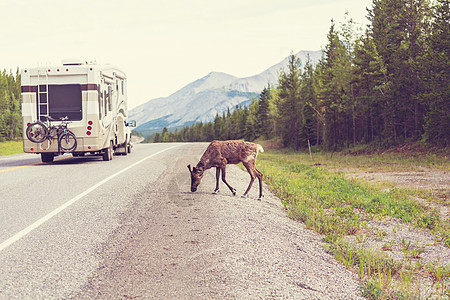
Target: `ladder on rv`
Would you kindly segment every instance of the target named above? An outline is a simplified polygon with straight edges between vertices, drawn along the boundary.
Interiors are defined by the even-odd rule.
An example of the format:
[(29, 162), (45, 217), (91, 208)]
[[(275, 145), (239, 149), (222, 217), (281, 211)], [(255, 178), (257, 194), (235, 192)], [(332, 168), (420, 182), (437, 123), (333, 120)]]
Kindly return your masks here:
[(48, 73), (46, 69), (45, 70), (45, 84), (41, 84), (41, 80), (40, 82), (41, 76), (41, 69), (38, 69), (37, 80), (38, 84), (37, 85), (37, 114), (38, 120), (43, 121), (47, 120), (44, 118), (49, 116), (49, 112), (48, 81)]

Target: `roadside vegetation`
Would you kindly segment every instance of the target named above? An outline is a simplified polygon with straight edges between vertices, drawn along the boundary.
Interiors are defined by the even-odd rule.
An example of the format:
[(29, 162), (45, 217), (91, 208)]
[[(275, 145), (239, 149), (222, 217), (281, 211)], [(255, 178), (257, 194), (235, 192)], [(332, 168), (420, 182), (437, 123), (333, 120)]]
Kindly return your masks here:
[(8, 141), (17, 139), (21, 137), (21, 124), (22, 120), (21, 113), (21, 81), (19, 69), (18, 68), (14, 74), (11, 70), (9, 73), (4, 69), (0, 74), (0, 142)]
[(0, 142), (0, 156), (23, 153), (23, 149), (22, 142), (21, 140), (19, 141), (8, 141)]
[(450, 295), (450, 221), (448, 213), (450, 206), (450, 192), (448, 188), (424, 189), (397, 186), (395, 181), (368, 181), (354, 176), (355, 174), (372, 173), (414, 172), (418, 170), (430, 170), (444, 173), (450, 169), (450, 158), (444, 154), (430, 154), (418, 157), (418, 151), (404, 153), (392, 152), (367, 154), (343, 153), (304, 153), (282, 150), (270, 150), (259, 155), (258, 168), (264, 175), (265, 179), (273, 193), (281, 199), (289, 216), (304, 223), (306, 227), (323, 235), (324, 246), (337, 260), (356, 273), (360, 278), (362, 295), (371, 299), (447, 299)]

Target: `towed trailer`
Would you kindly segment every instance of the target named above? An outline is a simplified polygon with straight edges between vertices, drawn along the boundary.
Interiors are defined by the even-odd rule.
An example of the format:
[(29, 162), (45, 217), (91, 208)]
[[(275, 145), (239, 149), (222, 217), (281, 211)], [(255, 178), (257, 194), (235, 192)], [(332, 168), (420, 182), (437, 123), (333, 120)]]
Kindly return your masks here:
[(83, 156), (87, 154), (101, 155), (105, 161), (111, 160), (114, 154), (126, 155), (131, 152), (131, 128), (136, 126), (136, 121), (128, 121), (127, 88), (127, 78), (124, 72), (112, 66), (80, 61), (64, 61), (61, 65), (50, 67), (41, 67), (22, 69), (21, 76), (22, 110), (23, 130), (23, 149), (25, 153), (33, 153), (40, 154), (43, 162), (52, 162), (55, 156), (63, 154), (58, 143), (49, 138), (42, 142), (38, 143), (31, 141), (27, 136), (26, 131), (29, 125), (39, 121), (45, 123), (48, 127), (60, 125), (63, 119), (67, 121), (67, 127), (76, 137), (76, 148), (69, 151), (75, 156)]

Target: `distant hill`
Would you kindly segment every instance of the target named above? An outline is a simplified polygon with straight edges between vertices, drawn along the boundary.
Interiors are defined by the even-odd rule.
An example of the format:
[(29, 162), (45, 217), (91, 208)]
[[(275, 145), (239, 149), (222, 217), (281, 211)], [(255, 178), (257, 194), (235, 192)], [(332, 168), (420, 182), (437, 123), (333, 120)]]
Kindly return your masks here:
[[(198, 122), (208, 122), (213, 120), (217, 113), (221, 114), (228, 109), (232, 110), (237, 105), (248, 105), (253, 97), (257, 97), (264, 87), (270, 83), (276, 86), (279, 74), (282, 69), (286, 69), (288, 62), (287, 56), (284, 60), (261, 73), (250, 77), (243, 78), (239, 78), (232, 75), (220, 72), (212, 72), (205, 76), (185, 86), (171, 95), (167, 97), (153, 99), (131, 110), (129, 118), (137, 121), (138, 126), (135, 130), (147, 136), (153, 133), (162, 131), (163, 127), (172, 128), (189, 125)], [(295, 55), (300, 59), (302, 66), (306, 60), (308, 53), (313, 63), (315, 63), (321, 58), (322, 51), (301, 51)]]

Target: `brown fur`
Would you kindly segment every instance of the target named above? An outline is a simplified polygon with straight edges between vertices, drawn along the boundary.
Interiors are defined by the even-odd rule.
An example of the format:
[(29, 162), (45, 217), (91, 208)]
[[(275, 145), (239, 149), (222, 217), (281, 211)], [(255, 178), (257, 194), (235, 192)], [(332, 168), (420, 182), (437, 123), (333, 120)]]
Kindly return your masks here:
[(251, 180), (247, 189), (243, 196), (246, 197), (255, 179), (258, 178), (259, 182), (259, 200), (262, 196), (262, 173), (256, 169), (256, 159), (259, 150), (263, 153), (263, 148), (258, 144), (236, 140), (232, 140), (228, 141), (212, 141), (205, 151), (197, 165), (192, 170), (190, 165), (187, 166), (191, 174), (191, 191), (195, 192), (202, 179), (205, 170), (215, 167), (216, 169), (216, 188), (213, 194), (217, 194), (219, 191), (219, 180), (221, 170), (222, 172), (222, 180), (234, 195), (236, 194), (236, 190), (228, 184), (225, 178), (227, 164), (239, 164), (241, 161), (251, 176)]

